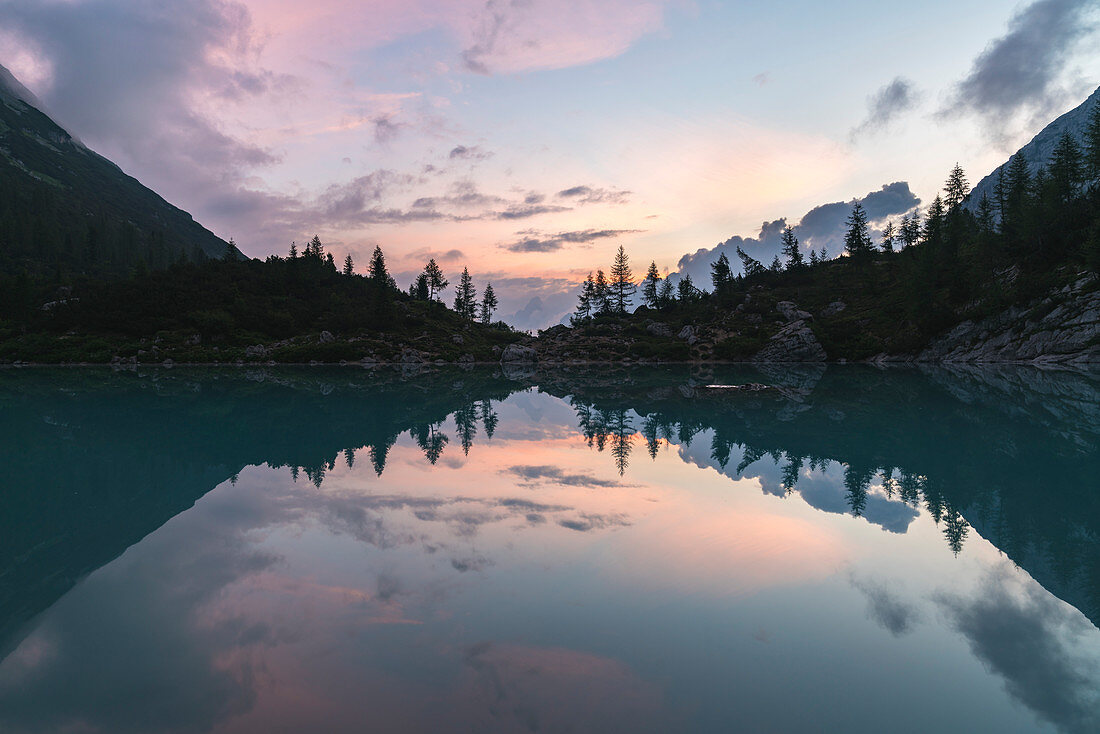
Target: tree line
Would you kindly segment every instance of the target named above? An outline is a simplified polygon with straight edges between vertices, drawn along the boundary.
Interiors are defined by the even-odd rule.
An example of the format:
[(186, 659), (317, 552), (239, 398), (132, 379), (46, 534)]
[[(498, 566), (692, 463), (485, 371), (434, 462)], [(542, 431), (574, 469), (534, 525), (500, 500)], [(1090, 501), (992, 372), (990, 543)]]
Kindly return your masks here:
[[(1023, 154), (1018, 152), (998, 172), (992, 196), (984, 193), (978, 201), (970, 202), (971, 190), (965, 171), (957, 163), (949, 173), (943, 187), (923, 213), (919, 207), (896, 220), (888, 219), (875, 239), (866, 209), (857, 200), (846, 219), (842, 258), (831, 257), (825, 246), (805, 254), (793, 227), (788, 225), (782, 232), (780, 253), (767, 265), (736, 247), (741, 272), (736, 272), (724, 252), (711, 265), (711, 292), (698, 289), (687, 272), (680, 274), (676, 287), (652, 262), (640, 284), (643, 305), (656, 310), (731, 296), (751, 285), (778, 283), (779, 276), (798, 283), (816, 278), (820, 269), (843, 261), (853, 275), (875, 280), (864, 266), (873, 261), (894, 258), (913, 313), (946, 317), (945, 304), (936, 302), (932, 294), (945, 289), (954, 302), (973, 296), (990, 279), (991, 273), (1015, 266), (1018, 272), (1011, 277), (1023, 283), (1041, 281), (1042, 274), (1067, 261), (1076, 261), (1095, 271), (1100, 269), (1100, 104), (1092, 110), (1082, 141), (1067, 132), (1060, 138), (1047, 165), (1032, 170)], [(639, 284), (635, 283), (626, 252), (620, 244), (608, 276), (601, 269), (584, 280), (571, 321), (576, 326), (605, 315), (625, 315)]]

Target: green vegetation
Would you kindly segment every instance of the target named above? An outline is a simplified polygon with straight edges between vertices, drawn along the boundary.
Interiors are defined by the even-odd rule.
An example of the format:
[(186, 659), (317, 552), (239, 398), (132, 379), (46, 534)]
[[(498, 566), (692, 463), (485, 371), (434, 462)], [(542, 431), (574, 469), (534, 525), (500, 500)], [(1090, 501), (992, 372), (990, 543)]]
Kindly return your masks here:
[[(878, 354), (912, 354), (927, 345), (932, 338), (964, 320), (984, 318), (1044, 296), (1079, 279), (1082, 272), (1100, 270), (1100, 107), (1096, 108), (1084, 142), (1064, 135), (1048, 166), (1033, 173), (1018, 153), (1005, 168), (993, 201), (985, 197), (968, 208), (969, 187), (963, 170), (957, 164), (947, 178), (943, 196), (937, 196), (922, 218), (920, 211), (884, 226), (879, 245), (873, 243), (866, 215), (857, 202), (848, 220), (844, 257), (833, 259), (813, 251), (804, 259), (792, 230), (783, 232), (784, 263), (777, 258), (769, 267), (737, 248), (742, 270), (736, 276), (724, 254), (712, 266), (712, 292), (701, 292), (685, 275), (675, 293), (652, 264), (642, 282), (643, 306), (630, 315), (616, 296), (625, 287), (605, 283), (602, 271), (585, 281), (573, 319), (574, 332), (567, 340), (573, 354), (594, 350), (614, 359), (614, 352), (600, 345), (611, 332), (623, 338), (644, 325), (650, 338), (669, 338), (687, 324), (708, 335), (705, 343), (692, 345), (691, 359), (750, 360), (777, 331), (794, 319), (781, 312), (793, 308), (806, 312), (808, 325), (830, 359), (862, 360)], [(612, 273), (630, 273), (620, 248)], [(656, 354), (653, 345), (630, 347), (633, 354)]]
[[(120, 281), (88, 281), (42, 309), (23, 304), (21, 319), (5, 319), (0, 326), (0, 360), (52, 363), (129, 361), (160, 362), (169, 359), (178, 362), (331, 362), (364, 360), (412, 362), (440, 359), (448, 361), (497, 361), (502, 347), (520, 338), (508, 325), (475, 323), (467, 312), (456, 314), (437, 300), (401, 293), (386, 270), (383, 252), (376, 248), (368, 276), (357, 275), (347, 258), (344, 271), (337, 271), (334, 258), (316, 236), (299, 256), (295, 245), (287, 258), (272, 256), (265, 261), (244, 261), (231, 257), (198, 263), (182, 262), (160, 271), (140, 272)], [(464, 274), (464, 294), (474, 301), (474, 286), (468, 274)], [(445, 281), (440, 270), (436, 279), (437, 296)]]

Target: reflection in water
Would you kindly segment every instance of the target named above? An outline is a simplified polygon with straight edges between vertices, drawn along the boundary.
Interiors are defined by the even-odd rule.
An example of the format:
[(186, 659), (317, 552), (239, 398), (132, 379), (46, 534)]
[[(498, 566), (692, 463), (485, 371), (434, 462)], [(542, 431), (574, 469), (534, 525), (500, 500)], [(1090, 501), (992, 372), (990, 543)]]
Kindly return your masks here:
[[(1100, 687), (1100, 508), (1095, 493), (1100, 437), (1097, 375), (1018, 368), (904, 370), (795, 368), (772, 374), (735, 366), (702, 373), (679, 368), (507, 375), (493, 370), (442, 370), (423, 374), (335, 370), (109, 372), (44, 370), (0, 373), (0, 458), (8, 470), (0, 520), (0, 730), (265, 731), (278, 727), (362, 731), (364, 712), (381, 731), (481, 730), (729, 730), (732, 720), (750, 729), (898, 731), (902, 713), (916, 731), (945, 726), (936, 713), (869, 681), (861, 707), (843, 707), (836, 681), (882, 666), (905, 678), (910, 692), (944, 697), (962, 729), (1095, 731)], [(717, 391), (705, 384), (774, 384), (762, 392)], [(1033, 712), (1024, 721), (1005, 695)]]

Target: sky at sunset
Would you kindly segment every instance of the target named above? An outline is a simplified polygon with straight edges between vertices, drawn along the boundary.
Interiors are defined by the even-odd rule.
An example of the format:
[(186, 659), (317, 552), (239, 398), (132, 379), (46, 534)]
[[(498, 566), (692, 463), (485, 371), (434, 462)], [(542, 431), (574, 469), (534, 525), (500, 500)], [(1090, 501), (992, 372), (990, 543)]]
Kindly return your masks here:
[[(317, 233), (340, 260), (349, 251), (362, 268), (375, 244), (381, 244), (402, 288), (432, 255), (453, 281), (466, 264), (479, 286), (492, 279), (504, 318), (525, 329), (555, 324), (572, 306), (575, 284), (595, 267), (607, 267), (616, 244), (626, 245), (638, 273), (653, 259), (663, 271), (687, 266), (684, 256), (736, 236), (757, 237), (764, 223), (797, 223), (817, 206), (879, 193), (880, 215), (893, 217), (931, 199), (956, 160), (977, 181), (1054, 117), (1080, 103), (1100, 82), (1097, 3), (1084, 0), (930, 0), (925, 3), (666, 0), (177, 0), (0, 0), (0, 59), (72, 133), (251, 256), (267, 257)], [(807, 248), (829, 237), (806, 220), (801, 235)]]

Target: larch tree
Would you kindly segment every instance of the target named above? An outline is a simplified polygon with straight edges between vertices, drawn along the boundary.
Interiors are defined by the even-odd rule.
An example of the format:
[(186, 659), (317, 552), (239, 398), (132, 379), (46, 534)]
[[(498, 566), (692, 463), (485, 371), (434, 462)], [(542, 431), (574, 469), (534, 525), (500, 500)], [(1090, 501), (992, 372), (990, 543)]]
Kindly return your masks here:
[(1086, 177), (1095, 184), (1100, 182), (1100, 102), (1092, 108), (1084, 134), (1084, 165)]
[(943, 201), (946, 211), (950, 212), (960, 206), (971, 190), (964, 171), (957, 162), (949, 175), (945, 184)]
[(750, 256), (737, 245), (736, 253), (742, 263), (743, 274), (747, 277), (758, 275), (767, 271), (765, 267), (761, 262)]
[(442, 292), (449, 284), (442, 271), (434, 259), (435, 258), (431, 258), (425, 268), (423, 273), (426, 278), (428, 293), (428, 301), (438, 300)]
[(698, 289), (695, 287), (689, 274), (685, 273), (679, 282), (677, 287), (678, 293), (678, 300), (683, 303), (689, 303), (695, 300), (699, 293)]
[(672, 304), (674, 300), (674, 287), (671, 281), (667, 278), (664, 278), (661, 283), (658, 294), (658, 303), (660, 308), (665, 308)]
[(483, 324), (492, 324), (492, 316), (498, 305), (498, 301), (491, 283), (488, 283), (484, 290), (480, 306), (480, 319)]
[(1067, 203), (1076, 197), (1083, 182), (1083, 164), (1084, 156), (1081, 148), (1074, 137), (1067, 131), (1060, 138), (1053, 152), (1050, 164), (1050, 175), (1055, 197), (1061, 203)]
[(801, 268), (804, 264), (804, 260), (799, 247), (799, 243), (793, 231), (792, 227), (788, 225), (784, 230), (781, 239), (782, 252), (786, 260), (786, 267), (790, 270), (795, 270)]
[(723, 252), (716, 261), (711, 264), (711, 278), (715, 293), (722, 293), (729, 287), (733, 280), (733, 273), (728, 258)]
[(882, 232), (882, 251), (888, 253), (894, 252), (894, 244), (897, 234), (894, 223), (891, 219), (886, 225)]
[(656, 309), (659, 301), (659, 283), (662, 279), (659, 271), (654, 260), (649, 267), (645, 278), (643, 282), (642, 291), (643, 299), (646, 305), (650, 308)]
[(376, 245), (371, 257), (368, 269), (368, 278), (374, 283), (380, 287), (391, 287), (392, 280), (387, 270), (385, 259), (382, 249)]
[(637, 289), (629, 263), (629, 259), (623, 246), (620, 244), (610, 272), (611, 276), (610, 283), (612, 298), (612, 304), (614, 311), (620, 314), (626, 314), (632, 297)]
[(588, 320), (592, 315), (595, 307), (596, 289), (595, 281), (591, 271), (582, 285), (578, 300), (578, 304), (571, 320), (575, 324)]
[(454, 303), (454, 310), (465, 319), (469, 321), (473, 321), (476, 314), (477, 303), (476, 290), (473, 284), (468, 268), (464, 267), (458, 286), (456, 288), (456, 293)]
[(594, 290), (592, 304), (592, 309), (594, 313), (606, 313), (610, 312), (612, 305), (611, 300), (610, 287), (603, 271), (597, 269), (597, 275), (594, 284)]
[(866, 212), (858, 201), (854, 203), (852, 211), (847, 220), (848, 228), (845, 237), (845, 249), (849, 256), (856, 259), (864, 259), (873, 253)]

